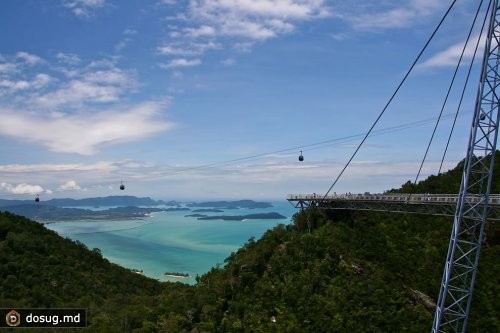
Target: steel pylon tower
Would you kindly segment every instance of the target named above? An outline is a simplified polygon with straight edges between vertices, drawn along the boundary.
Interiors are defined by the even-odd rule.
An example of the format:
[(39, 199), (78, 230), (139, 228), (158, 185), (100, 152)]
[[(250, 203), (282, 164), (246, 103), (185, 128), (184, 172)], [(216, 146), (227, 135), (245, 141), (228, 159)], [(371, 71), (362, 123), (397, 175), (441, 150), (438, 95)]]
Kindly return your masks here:
[[(500, 83), (499, 67), (500, 63), (500, 9), (498, 5), (498, 0), (491, 0), (490, 7), (490, 21), (486, 41), (480, 80), (467, 152), (458, 200), (437, 305), (432, 329), (432, 333), (443, 332), (465, 332), (470, 311), (481, 246), (484, 239), (484, 229), (489, 211), (488, 203), (493, 175), (493, 170), (497, 141), (499, 121), (499, 105)], [(470, 197), (480, 198), (479, 203), (471, 203)]]

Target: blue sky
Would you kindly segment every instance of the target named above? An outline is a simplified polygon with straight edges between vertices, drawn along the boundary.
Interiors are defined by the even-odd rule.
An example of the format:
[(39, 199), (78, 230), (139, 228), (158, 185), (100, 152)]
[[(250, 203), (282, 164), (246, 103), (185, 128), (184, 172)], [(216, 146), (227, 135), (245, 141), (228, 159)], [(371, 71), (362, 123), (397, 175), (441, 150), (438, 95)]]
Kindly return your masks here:
[[(284, 199), (290, 193), (325, 193), (381, 110), (452, 1), (416, 0), (357, 1), (289, 0), (207, 0), (177, 1), (57, 0), (49, 1), (3, 0), (0, 7), (0, 198), (65, 197), (75, 198), (126, 194), (164, 199)], [(335, 192), (382, 192), (415, 177), (472, 19), (476, 2), (460, 0), (401, 91), (336, 187)], [(478, 69), (476, 65), (445, 163), (445, 171), (464, 158), (478, 80)], [(460, 92), (458, 87), (451, 95), (422, 176), (437, 172)], [(463, 69), (470, 63), (472, 51), (467, 49)], [(128, 186), (125, 192), (118, 189), (121, 180)], [(305, 161), (297, 159), (302, 149)]]

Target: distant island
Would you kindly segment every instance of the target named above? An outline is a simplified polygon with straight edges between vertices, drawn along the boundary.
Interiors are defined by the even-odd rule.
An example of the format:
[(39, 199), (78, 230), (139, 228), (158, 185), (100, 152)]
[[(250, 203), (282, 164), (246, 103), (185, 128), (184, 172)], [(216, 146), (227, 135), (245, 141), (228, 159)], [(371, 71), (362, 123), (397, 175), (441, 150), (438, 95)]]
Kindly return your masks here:
[(57, 207), (45, 204), (22, 204), (20, 205), (0, 207), (1, 210), (24, 216), (34, 220), (51, 221), (63, 221), (86, 220), (106, 220), (129, 219), (137, 219), (150, 216), (151, 213), (156, 212), (165, 211), (161, 208), (147, 207), (148, 208), (130, 206), (124, 207), (119, 207), (96, 211), (88, 209), (72, 208), (65, 208)]
[(255, 209), (270, 208), (274, 206), (268, 202), (258, 202), (251, 200), (239, 200), (237, 201), (214, 201), (208, 202), (190, 203), (185, 206), (192, 207), (199, 207), (203, 208), (206, 207), (210, 208), (231, 209), (237, 209), (242, 208)]
[(286, 217), (278, 213), (274, 212), (269, 212), (271, 213), (250, 214), (244, 215), (226, 215), (212, 216), (208, 216), (198, 217), (198, 220), (215, 220), (236, 221), (240, 221), (256, 219), (286, 219)]
[(44, 202), (50, 205), (60, 207), (75, 207), (86, 206), (90, 207), (99, 206), (150, 206), (167, 205), (169, 204), (161, 200), (154, 200), (149, 197), (121, 196), (109, 196), (105, 197), (101, 197), (78, 199), (63, 198), (61, 199), (51, 199)]
[(185, 215), (185, 217), (194, 217), (198, 218), (202, 217), (206, 217), (208, 215), (202, 214), (188, 214), (190, 215)]
[(189, 278), (191, 274), (179, 272), (166, 272), (165, 271), (164, 276), (180, 278)]
[(174, 208), (170, 208), (162, 209), (165, 211), (190, 211), (190, 208), (182, 207), (172, 207)]
[[(161, 200), (155, 200), (148, 197), (122, 196), (109, 196), (81, 199), (72, 199), (68, 198), (43, 200), (37, 203), (32, 200), (14, 200), (0, 199), (0, 211), (7, 211), (39, 221), (47, 222), (69, 221), (86, 220), (95, 221), (104, 220), (137, 219), (148, 217), (151, 213), (164, 211), (165, 212), (189, 211), (193, 208), (192, 212), (197, 214), (185, 215), (189, 217), (195, 217), (201, 220), (218, 220), (239, 221), (253, 219), (284, 219), (287, 218), (277, 213), (267, 213), (243, 215), (223, 215), (211, 216), (199, 213), (223, 213), (225, 209), (263, 209), (273, 207), (272, 203), (249, 200), (225, 201), (191, 202), (184, 205), (175, 201), (166, 202)], [(99, 207), (108, 209), (95, 210), (76, 207)]]
[[(178, 207), (180, 206), (178, 202), (172, 201), (166, 202), (162, 200), (155, 200), (149, 197), (121, 196), (108, 196), (104, 197), (99, 197), (79, 199), (63, 198), (58, 198), (45, 200), (41, 198), (40, 202), (51, 206), (60, 207), (99, 207), (138, 206), (149, 207), (162, 205), (167, 206), (174, 206)], [(34, 200), (18, 200), (0, 199), (0, 207), (28, 204), (34, 203)]]

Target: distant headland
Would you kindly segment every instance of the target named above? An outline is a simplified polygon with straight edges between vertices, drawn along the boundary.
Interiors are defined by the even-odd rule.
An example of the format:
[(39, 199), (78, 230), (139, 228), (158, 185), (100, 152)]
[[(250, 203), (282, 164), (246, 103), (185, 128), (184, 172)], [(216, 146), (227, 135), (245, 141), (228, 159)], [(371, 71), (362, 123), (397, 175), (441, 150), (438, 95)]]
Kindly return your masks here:
[[(33, 200), (12, 200), (0, 199), (0, 211), (6, 211), (35, 220), (49, 222), (85, 220), (97, 221), (104, 220), (139, 219), (145, 218), (156, 212), (166, 212), (191, 211), (197, 214), (185, 215), (198, 218), (200, 220), (216, 220), (239, 221), (255, 219), (285, 219), (286, 217), (277, 213), (261, 213), (242, 215), (220, 215), (226, 210), (249, 209), (266, 209), (274, 206), (268, 202), (259, 202), (251, 200), (223, 201), (195, 202), (182, 203), (175, 201), (166, 202), (162, 200), (155, 200), (148, 197), (122, 196), (110, 196), (80, 199), (72, 199), (68, 198), (58, 199), (52, 199), (35, 203)], [(219, 213), (219, 215), (213, 216), (199, 213)], [(83, 208), (85, 207), (92, 207), (95, 209)]]
[(200, 220), (214, 220), (237, 221), (251, 220), (260, 219), (286, 219), (286, 217), (278, 213), (272, 212), (268, 213), (262, 213), (242, 215), (228, 215), (206, 216), (198, 216), (197, 219)]
[(187, 273), (177, 272), (165, 272), (163, 275), (165, 276), (179, 278), (187, 278), (191, 277), (191, 275)]
[(187, 207), (206, 208), (232, 209), (246, 208), (251, 209), (255, 209), (270, 208), (274, 206), (268, 202), (258, 202), (251, 200), (239, 200), (237, 201), (215, 201), (196, 203), (189, 203), (186, 205)]

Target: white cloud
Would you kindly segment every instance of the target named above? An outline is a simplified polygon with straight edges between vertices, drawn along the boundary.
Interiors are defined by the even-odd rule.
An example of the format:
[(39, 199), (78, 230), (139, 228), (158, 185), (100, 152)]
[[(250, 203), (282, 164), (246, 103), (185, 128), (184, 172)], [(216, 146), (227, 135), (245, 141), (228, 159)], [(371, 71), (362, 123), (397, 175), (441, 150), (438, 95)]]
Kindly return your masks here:
[(223, 60), (220, 62), (227, 66), (231, 66), (235, 64), (236, 62), (237, 61), (233, 58), (228, 58)]
[(175, 59), (171, 60), (168, 64), (164, 65), (161, 67), (168, 68), (185, 67), (189, 67), (196, 66), (201, 64), (201, 60), (199, 59), (192, 59), (178, 58), (180, 59)]
[(106, 4), (106, 0), (63, 0), (63, 6), (69, 9), (76, 16), (82, 18), (90, 17), (96, 9), (104, 7)]
[(324, 1), (320, 0), (231, 0), (227, 1), (211, 0), (195, 0), (190, 3), (192, 11), (203, 17), (211, 17), (219, 13), (228, 13), (243, 17), (255, 16), (264, 17), (282, 17), (300, 19), (308, 19), (315, 16), (327, 15), (328, 11), (325, 6)]
[[(136, 79), (135, 72), (118, 68), (116, 59), (108, 59), (93, 61), (87, 65), (79, 65), (80, 59), (77, 55), (58, 53), (55, 57), (64, 64), (54, 67), (44, 61), (47, 73), (37, 73), (25, 66), (13, 69), (13, 66), (4, 66), (4, 72), (0, 74), (0, 133), (22, 141), (37, 144), (45, 147), (51, 151), (89, 155), (99, 151), (105, 145), (141, 140), (155, 134), (171, 129), (174, 124), (165, 120), (163, 114), (168, 106), (169, 98), (160, 99), (144, 97), (136, 103), (130, 103), (139, 84)], [(29, 57), (25, 54), (16, 53), (15, 58), (22, 57), (26, 62)], [(194, 65), (194, 63), (181, 63), (180, 66)]]
[[(325, 0), (230, 0), (226, 1), (214, 0), (193, 0), (188, 3), (185, 14), (169, 17), (170, 41), (157, 48), (159, 54), (167, 56), (201, 56), (208, 50), (225, 48), (229, 45), (238, 50), (248, 51), (256, 42), (266, 40), (284, 34), (292, 33), (301, 22), (323, 18), (330, 16), (330, 10)], [(169, 64), (161, 67), (166, 68), (193, 65), (193, 61), (174, 59)], [(174, 21), (178, 21), (178, 25), (170, 24)]]
[(0, 183), (0, 188), (12, 194), (36, 194), (44, 192), (44, 190), (41, 186), (37, 185), (32, 185), (24, 183), (19, 184), (14, 186), (8, 183), (4, 182)]
[(97, 163), (87, 164), (78, 163), (72, 164), (34, 164), (26, 165), (18, 164), (4, 165), (0, 165), (0, 171), (6, 175), (10, 176), (14, 173), (23, 173), (46, 172), (55, 173), (66, 172), (85, 172), (85, 173), (93, 171), (100, 172), (115, 171), (116, 167), (115, 163), (110, 162), (106, 161), (96, 162)]
[(161, 4), (168, 5), (172, 5), (176, 3), (178, 1), (176, 0), (159, 0), (160, 5)]
[(46, 86), (52, 82), (53, 80), (53, 78), (49, 75), (44, 73), (40, 73), (36, 75), (32, 83), (33, 87), (38, 88), (38, 89)]
[[(143, 174), (155, 167), (143, 162), (125, 160), (123, 161), (101, 161), (93, 163), (55, 164), (24, 164), (0, 165), (0, 179), (9, 179), (9, 183), (0, 184), (0, 192), (4, 192), (20, 194), (28, 194), (43, 193), (47, 194), (65, 191), (76, 191), (90, 193), (93, 195), (102, 195), (102, 189), (117, 190), (121, 180), (131, 183), (131, 179), (140, 179)], [(27, 178), (31, 184), (41, 184), (26, 186)], [(80, 184), (86, 184), (85, 187)], [(53, 188), (53, 191), (47, 188)]]
[[(256, 160), (245, 163), (213, 165), (209, 167), (179, 165), (175, 167), (163, 164), (154, 164), (141, 161), (104, 161), (91, 164), (62, 164), (8, 165), (0, 166), (0, 179), (9, 179), (11, 183), (20, 184), (28, 177), (32, 183), (46, 184), (43, 188), (54, 188), (56, 192), (80, 186), (82, 191), (86, 191), (86, 196), (93, 195), (101, 196), (105, 193), (115, 194), (121, 180), (125, 181), (127, 189), (143, 187), (144, 195), (165, 198), (165, 188), (169, 188), (169, 192), (176, 199), (185, 198), (194, 199), (193, 195), (200, 195), (208, 188), (227, 198), (234, 197), (233, 192), (245, 192), (239, 196), (252, 197), (255, 189), (271, 198), (285, 198), (286, 194), (311, 193), (324, 193), (343, 167), (344, 162), (330, 161), (298, 163), (296, 156), (276, 155), (260, 162)], [(375, 193), (399, 186), (409, 179), (413, 179), (420, 162), (402, 161), (360, 161), (353, 162), (339, 182), (332, 191), (339, 193), (351, 192), (360, 193), (367, 191)], [(437, 171), (440, 161), (430, 161), (425, 164), (421, 179)], [(444, 168), (452, 167), (457, 163), (449, 162)], [(61, 179), (72, 179), (61, 184)]]
[(137, 33), (137, 31), (132, 29), (125, 29), (123, 32), (124, 35), (133, 36), (131, 35), (136, 35)]
[(40, 63), (43, 61), (39, 56), (35, 55), (25, 52), (18, 52), (16, 55), (16, 57), (21, 59), (29, 65), (35, 65)]
[(115, 45), (115, 49), (116, 51), (120, 51), (130, 44), (133, 40), (133, 38), (131, 38), (137, 34), (137, 31), (132, 29), (125, 29), (123, 32), (123, 39), (120, 41)]
[[(33, 90), (38, 90), (47, 86), (53, 81), (53, 77), (46, 73), (38, 73), (34, 72), (32, 67), (38, 64), (42, 64), (46, 65), (46, 62), (36, 55), (25, 52), (18, 52), (14, 55), (7, 57), (11, 60), (2, 57), (3, 63), (0, 63), (0, 97), (14, 94), (29, 92)], [(12, 98), (10, 98), (8, 102), (12, 102)]]
[(342, 32), (338, 32), (340, 33), (332, 33), (331, 36), (334, 40), (339, 41), (343, 41), (349, 39), (350, 35), (348, 33)]
[(216, 35), (216, 31), (213, 27), (206, 25), (204, 25), (199, 27), (193, 28), (187, 28), (184, 30), (185, 34), (191, 37), (212, 36)]
[(414, 11), (403, 8), (395, 8), (383, 12), (367, 14), (364, 14), (357, 17), (353, 17), (352, 21), (357, 28), (369, 29), (376, 28), (388, 28), (403, 27), (409, 24), (416, 13)]
[[(55, 152), (74, 153), (86, 155), (95, 154), (103, 145), (110, 144), (128, 142), (143, 139), (157, 133), (171, 129), (175, 124), (160, 119), (159, 115), (162, 110), (163, 103), (146, 102), (141, 104), (123, 108), (119, 110), (113, 110), (101, 111), (89, 114), (79, 114), (54, 117), (24, 112), (20, 110), (0, 110), (1, 121), (0, 126), (0, 133), (20, 140), (42, 145)], [(30, 133), (27, 137), (25, 133)]]
[(9, 63), (5, 62), (6, 63), (0, 63), (0, 75), (4, 74), (9, 74), (17, 71), (18, 69), (17, 65), (13, 63)]
[(205, 34), (227, 36), (236, 36), (259, 40), (274, 37), (280, 34), (292, 32), (296, 22), (329, 16), (329, 10), (324, 0), (235, 0), (229, 1), (207, 0), (195, 0), (190, 2), (189, 11), (190, 18), (199, 24), (186, 30), (187, 35), (193, 36), (193, 32), (201, 32)]
[(212, 41), (206, 42), (194, 42), (188, 43), (178, 42), (166, 44), (162, 46), (157, 48), (158, 53), (163, 55), (172, 56), (195, 56), (203, 54), (207, 51), (221, 48), (221, 45)]
[(0, 80), (0, 86), (1, 88), (5, 88), (14, 91), (21, 90), (25, 90), (29, 88), (30, 87), (30, 83), (28, 81), (22, 80), (17, 81), (5, 80)]
[[(46, 72), (34, 73), (32, 70), (12, 61), (0, 64), (0, 88), (0, 95), (22, 94), (22, 98), (18, 98), (25, 106), (31, 102), (31, 107), (39, 109), (47, 108), (53, 110), (62, 107), (78, 108), (84, 105), (115, 102), (119, 100), (125, 92), (131, 92), (137, 85), (134, 72), (121, 69), (116, 66), (115, 60), (106, 59), (92, 62), (86, 66), (74, 67), (80, 63), (80, 59), (77, 55), (71, 54), (57, 53), (56, 58), (63, 64), (57, 68), (45, 62)], [(17, 52), (15, 58), (21, 57), (30, 63), (42, 62), (34, 59), (40, 59), (39, 57), (21, 52)], [(61, 72), (69, 80), (59, 79)], [(41, 90), (54, 83), (51, 90)], [(53, 76), (47, 73), (55, 72)]]
[(84, 75), (84, 80), (90, 82), (102, 84), (117, 85), (126, 85), (133, 80), (128, 74), (121, 70), (115, 67), (109, 69), (96, 71), (94, 72), (90, 72)]
[(65, 53), (59, 52), (56, 56), (57, 59), (66, 64), (73, 65), (75, 65), (81, 62), (81, 60), (78, 55), (71, 53)]
[(93, 102), (94, 103), (106, 103), (118, 101), (121, 91), (119, 87), (108, 85), (101, 85), (91, 82), (76, 80), (74, 80), (67, 83), (66, 86), (60, 89), (46, 94), (39, 97), (38, 101), (40, 105), (46, 108), (55, 108), (70, 104), (79, 106), (83, 103)]
[[(0, 79), (0, 87), (8, 90), (9, 92), (14, 93), (18, 91), (33, 89), (40, 89), (46, 86), (52, 82), (52, 77), (48, 75), (43, 73), (39, 73), (33, 78), (29, 81), (23, 79), (19, 80)], [(3, 92), (6, 93), (6, 91)]]
[[(311, 193), (324, 193), (329, 187), (342, 168), (345, 164), (331, 161), (326, 161), (315, 163), (308, 162), (300, 164), (296, 160), (295, 155), (292, 162), (288, 156), (280, 158), (267, 158), (265, 163), (254, 162), (206, 167), (192, 167), (180, 166), (176, 167), (156, 166), (147, 169), (143, 168), (131, 169), (127, 171), (131, 174), (138, 174), (140, 181), (152, 181), (156, 184), (163, 184), (174, 192), (177, 197), (193, 198), (193, 194), (200, 193), (209, 188), (220, 195), (232, 198), (232, 191), (238, 191), (244, 188), (245, 196), (252, 196), (253, 190), (258, 190), (273, 198), (285, 198), (286, 194)], [(413, 179), (419, 167), (419, 162), (406, 162), (354, 161), (333, 190), (339, 193), (362, 193), (366, 191), (377, 193), (399, 186), (409, 179)], [(428, 174), (437, 172), (440, 161), (429, 161), (425, 166), (421, 176), (422, 180)]]
[(74, 190), (80, 190), (81, 188), (74, 180), (70, 180), (63, 184), (57, 189), (63, 191)]
[(431, 0), (408, 0), (404, 1), (396, 0), (383, 1), (385, 2), (371, 1), (359, 1), (349, 2), (337, 7), (335, 16), (349, 22), (356, 28), (365, 30), (374, 29), (407, 28), (421, 21), (422, 19), (442, 10), (447, 4), (442, 2)]
[[(452, 66), (456, 66), (460, 58), (465, 42), (460, 42), (449, 47), (445, 50), (437, 53), (418, 66), (421, 68), (441, 67)], [(468, 61), (472, 59), (474, 55), (474, 51), (476, 43), (478, 36), (476, 35), (469, 40), (473, 41), (468, 44), (463, 56), (462, 63)], [(482, 54), (484, 49), (484, 43), (480, 41), (478, 49), (477, 54)], [(480, 39), (484, 40), (484, 36)]]
[(234, 49), (239, 51), (240, 52), (249, 52), (255, 43), (253, 42), (237, 42), (239, 43), (235, 43), (233, 46)]
[(71, 71), (70, 81), (63, 82), (55, 89), (44, 94), (41, 94), (34, 98), (34, 104), (41, 107), (51, 109), (56, 109), (61, 107), (78, 108), (84, 105), (109, 103), (119, 101), (124, 94), (134, 88), (137, 84), (133, 74), (129, 72), (122, 70), (113, 65), (107, 64), (107, 68), (94, 69), (99, 65), (96, 63), (92, 63), (82, 70)]

